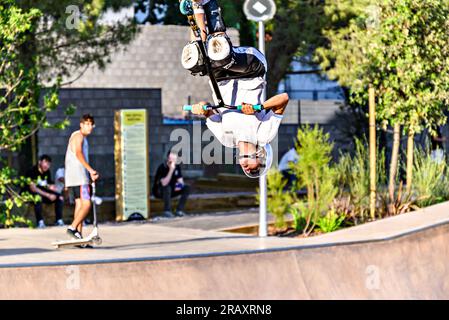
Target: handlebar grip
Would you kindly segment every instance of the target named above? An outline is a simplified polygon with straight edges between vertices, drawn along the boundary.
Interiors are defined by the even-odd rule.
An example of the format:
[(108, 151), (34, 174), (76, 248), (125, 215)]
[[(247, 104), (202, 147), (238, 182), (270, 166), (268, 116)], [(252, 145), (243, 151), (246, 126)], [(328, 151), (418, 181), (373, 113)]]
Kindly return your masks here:
[[(264, 110), (263, 109), (263, 105), (253, 105), (253, 110), (258, 111)], [(238, 105), (237, 108), (237, 110), (241, 111), (243, 107), (242, 105)]]
[[(183, 111), (192, 111), (193, 107), (192, 105), (184, 105), (183, 107)], [(210, 106), (206, 105), (204, 105), (203, 108), (203, 110), (209, 110)]]

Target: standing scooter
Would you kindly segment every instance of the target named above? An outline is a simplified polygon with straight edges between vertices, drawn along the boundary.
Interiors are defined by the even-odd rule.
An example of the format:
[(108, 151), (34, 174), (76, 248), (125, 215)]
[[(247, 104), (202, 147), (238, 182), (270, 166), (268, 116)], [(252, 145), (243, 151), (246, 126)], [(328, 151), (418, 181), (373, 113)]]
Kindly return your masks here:
[(76, 246), (89, 245), (101, 245), (102, 241), (99, 235), (97, 222), (96, 207), (97, 203), (99, 206), (102, 202), (101, 198), (96, 197), (96, 190), (95, 181), (92, 184), (92, 195), (91, 199), (93, 207), (93, 213), (94, 217), (93, 228), (92, 232), (85, 238), (80, 239), (62, 240), (56, 241), (51, 244), (56, 248)]

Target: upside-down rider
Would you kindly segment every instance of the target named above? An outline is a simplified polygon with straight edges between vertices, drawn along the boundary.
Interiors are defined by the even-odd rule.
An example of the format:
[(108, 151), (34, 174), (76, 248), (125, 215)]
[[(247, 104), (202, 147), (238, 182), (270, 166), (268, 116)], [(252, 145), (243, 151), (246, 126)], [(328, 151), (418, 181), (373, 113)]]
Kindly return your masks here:
[[(201, 30), (201, 39), (205, 41), (207, 53), (211, 61), (212, 71), (216, 79), (224, 104), (233, 106), (242, 105), (241, 111), (222, 108), (215, 110), (204, 110), (203, 106), (207, 104), (203, 101), (192, 106), (192, 113), (207, 117), (206, 125), (224, 146), (239, 149), (239, 163), (247, 176), (253, 178), (266, 174), (272, 163), (272, 149), (269, 143), (275, 138), (289, 99), (286, 93), (280, 94), (262, 102), (262, 96), (266, 85), (265, 76), (267, 72), (267, 62), (265, 57), (258, 49), (251, 47), (234, 47), (226, 33), (226, 29), (217, 0), (192, 0), (196, 23)], [(196, 41), (192, 41), (183, 49), (182, 60), (183, 67), (189, 70), (194, 75), (207, 75), (206, 67)], [(255, 113), (252, 105), (263, 105), (263, 111)], [(218, 104), (216, 96), (214, 92), (214, 100)]]

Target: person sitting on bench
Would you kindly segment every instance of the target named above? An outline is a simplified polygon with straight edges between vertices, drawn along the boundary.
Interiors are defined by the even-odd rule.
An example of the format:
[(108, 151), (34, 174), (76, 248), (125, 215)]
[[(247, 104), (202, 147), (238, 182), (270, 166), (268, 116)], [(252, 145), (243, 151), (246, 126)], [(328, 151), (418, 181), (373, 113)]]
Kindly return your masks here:
[(51, 175), (50, 169), (52, 160), (50, 156), (46, 155), (41, 155), (37, 165), (33, 167), (27, 172), (26, 177), (30, 178), (31, 182), (26, 190), (33, 195), (38, 195), (41, 199), (34, 204), (34, 208), (36, 219), (37, 228), (46, 228), (42, 212), (43, 210), (43, 203), (55, 205), (55, 211), (56, 219), (55, 226), (64, 226), (64, 223), (62, 219), (64, 202), (63, 196), (58, 192)]
[(170, 218), (174, 217), (171, 210), (171, 199), (180, 195), (181, 197), (178, 203), (175, 213), (176, 216), (180, 217), (186, 215), (183, 211), (190, 192), (190, 187), (184, 183), (181, 168), (177, 163), (177, 154), (171, 151), (167, 152), (167, 160), (158, 167), (156, 174), (152, 192), (156, 198), (163, 199), (164, 203), (164, 217)]

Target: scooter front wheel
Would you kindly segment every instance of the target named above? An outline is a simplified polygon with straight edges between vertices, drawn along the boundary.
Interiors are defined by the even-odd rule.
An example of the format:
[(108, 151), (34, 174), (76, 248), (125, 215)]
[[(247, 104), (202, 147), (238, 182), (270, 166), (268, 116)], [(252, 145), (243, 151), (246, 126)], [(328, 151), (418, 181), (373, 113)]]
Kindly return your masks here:
[(93, 241), (95, 245), (101, 245), (102, 243), (102, 239), (99, 237), (95, 237), (91, 240)]
[(180, 10), (183, 15), (194, 15), (193, 8), (191, 0), (180, 0)]

